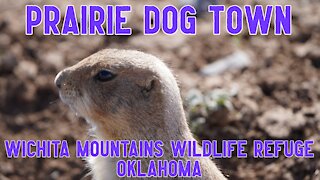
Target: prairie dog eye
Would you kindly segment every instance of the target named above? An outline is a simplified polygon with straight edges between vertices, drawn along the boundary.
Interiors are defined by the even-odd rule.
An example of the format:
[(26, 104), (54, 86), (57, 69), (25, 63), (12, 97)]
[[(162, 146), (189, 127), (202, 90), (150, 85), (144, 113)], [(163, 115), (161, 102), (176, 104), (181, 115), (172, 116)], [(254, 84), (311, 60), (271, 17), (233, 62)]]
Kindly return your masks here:
[(96, 74), (95, 79), (102, 82), (109, 81), (115, 78), (117, 76), (110, 71), (105, 69), (104, 69), (102, 70), (101, 70)]

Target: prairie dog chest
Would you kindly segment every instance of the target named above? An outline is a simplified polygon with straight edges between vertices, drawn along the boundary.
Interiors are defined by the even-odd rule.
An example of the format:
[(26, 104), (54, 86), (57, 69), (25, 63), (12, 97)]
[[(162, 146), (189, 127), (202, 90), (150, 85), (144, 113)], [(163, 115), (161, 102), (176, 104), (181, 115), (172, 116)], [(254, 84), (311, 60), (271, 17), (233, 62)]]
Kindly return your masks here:
[(99, 180), (116, 179), (117, 175), (116, 174), (116, 162), (114, 159), (110, 158), (99, 157), (91, 157), (93, 156), (89, 157), (86, 160), (89, 165), (90, 170), (94, 180)]

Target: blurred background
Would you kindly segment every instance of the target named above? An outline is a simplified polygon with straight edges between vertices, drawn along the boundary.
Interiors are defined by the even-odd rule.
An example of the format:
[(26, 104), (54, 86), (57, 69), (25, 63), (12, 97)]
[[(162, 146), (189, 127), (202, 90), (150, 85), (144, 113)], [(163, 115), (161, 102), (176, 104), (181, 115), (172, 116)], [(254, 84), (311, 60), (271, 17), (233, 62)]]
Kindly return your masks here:
[[(273, 36), (272, 26), (268, 36), (249, 36), (246, 29), (238, 36), (229, 36), (223, 28), (220, 36), (212, 36), (212, 13), (204, 13), (197, 19), (197, 36), (187, 36), (178, 33), (170, 36), (163, 34), (143, 36), (143, 6), (146, 1), (97, 1), (92, 0), (60, 1), (0, 0), (0, 139), (2, 144), (5, 139), (68, 139), (71, 155), (71, 159), (7, 159), (3, 144), (0, 145), (0, 179), (88, 179), (84, 161), (74, 157), (75, 140), (87, 140), (87, 125), (85, 121), (76, 117), (59, 99), (57, 91), (53, 83), (55, 75), (64, 68), (74, 64), (93, 53), (105, 48), (136, 49), (153, 54), (165, 60), (177, 75), (190, 125), (197, 139), (248, 139), (248, 158), (244, 159), (235, 158), (215, 160), (229, 179), (320, 179), (320, 86), (319, 82), (320, 72), (320, 0), (289, 1), (291, 0), (267, 1), (243, 1), (229, 0), (208, 2), (229, 5), (238, 4), (261, 5), (291, 4), (293, 12), (293, 34), (289, 36)], [(128, 26), (134, 30), (132, 36), (42, 36), (42, 27), (36, 28), (33, 36), (25, 36), (25, 9), (26, 4), (54, 4), (60, 7), (63, 15), (66, 5), (72, 4), (76, 6), (94, 4), (100, 5), (131, 4), (133, 11), (128, 17)], [(312, 148), (316, 156), (312, 159), (299, 158), (255, 159), (250, 156), (252, 149), (251, 141), (255, 139), (289, 139), (314, 140), (315, 144)], [(178, 7), (190, 2), (201, 10), (203, 4), (192, 1), (169, 1)], [(165, 1), (148, 1), (148, 4), (154, 4), (162, 7), (170, 3)], [(221, 28), (225, 22), (223, 17)]]

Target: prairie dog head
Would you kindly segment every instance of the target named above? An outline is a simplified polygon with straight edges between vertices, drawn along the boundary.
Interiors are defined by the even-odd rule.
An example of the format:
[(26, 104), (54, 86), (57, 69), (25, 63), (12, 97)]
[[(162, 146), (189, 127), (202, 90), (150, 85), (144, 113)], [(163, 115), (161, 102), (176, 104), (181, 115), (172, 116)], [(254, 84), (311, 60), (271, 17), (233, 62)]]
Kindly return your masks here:
[[(156, 139), (169, 132), (163, 132), (164, 128), (171, 129), (176, 129), (183, 124), (187, 123), (179, 121), (185, 121), (184, 117), (180, 95), (178, 86), (173, 75), (164, 63), (156, 57), (137, 51), (125, 50), (107, 49), (92, 55), (73, 66), (63, 70), (56, 76), (55, 83), (59, 89), (60, 97), (64, 103), (65, 103), (78, 114), (86, 119), (96, 127), (100, 135), (112, 139)], [(169, 116), (173, 119), (168, 118)]]

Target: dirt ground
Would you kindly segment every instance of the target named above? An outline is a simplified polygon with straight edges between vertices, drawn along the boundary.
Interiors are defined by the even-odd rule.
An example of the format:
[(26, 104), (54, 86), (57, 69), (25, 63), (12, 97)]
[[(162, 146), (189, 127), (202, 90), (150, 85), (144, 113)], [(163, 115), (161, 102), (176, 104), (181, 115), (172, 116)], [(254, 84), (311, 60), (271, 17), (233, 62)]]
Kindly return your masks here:
[[(179, 81), (184, 100), (193, 89), (205, 94), (221, 88), (224, 92), (235, 91), (229, 98), (232, 108), (220, 108), (204, 112), (198, 111), (192, 112), (186, 100), (186, 108), (190, 117), (190, 124), (196, 124), (192, 129), (199, 139), (248, 139), (248, 151), (252, 150), (251, 141), (255, 139), (289, 139), (314, 140), (315, 144), (312, 148), (316, 158), (286, 158), (282, 156), (277, 159), (255, 159), (251, 156), (244, 159), (233, 158), (217, 160), (218, 164), (226, 175), (231, 179), (320, 179), (320, 83), (320, 0), (295, 1), (257, 1), (253, 3), (276, 4), (292, 4), (293, 14), (293, 34), (289, 36), (249, 36), (247, 30), (236, 36), (232, 36), (223, 31), (220, 36), (212, 36), (212, 14), (200, 16), (198, 20), (196, 36), (187, 36), (180, 34), (170, 36), (163, 34), (152, 36), (143, 36), (142, 11), (135, 10), (143, 7), (143, 1), (121, 1), (121, 4), (132, 4), (134, 10), (129, 17), (129, 26), (133, 28), (133, 36), (43, 36), (41, 27), (37, 28), (33, 36), (26, 36), (24, 30), (24, 8), (26, 4), (47, 4), (43, 1), (18, 1), (0, 0), (0, 137), (1, 143), (6, 139), (67, 139), (73, 153), (76, 140), (88, 139), (86, 121), (76, 117), (59, 99), (57, 91), (53, 83), (55, 75), (63, 68), (72, 65), (91, 54), (103, 48), (114, 48), (137, 49), (159, 56), (171, 66)], [(0, 144), (0, 179), (86, 179), (87, 170), (83, 160), (74, 158), (72, 154), (70, 159), (7, 159), (3, 144)], [(205, 76), (200, 73), (209, 64), (240, 51), (244, 53), (252, 60), (248, 66), (232, 70), (227, 70), (217, 75)], [(63, 7), (67, 4), (89, 4), (83, 1), (59, 1), (59, 7)], [(117, 2), (99, 2), (90, 1), (90, 4), (115, 4)], [(165, 2), (154, 1), (158, 6), (164, 6)], [(222, 1), (231, 4), (238, 1)], [(247, 4), (251, 1), (242, 1), (242, 4)]]

